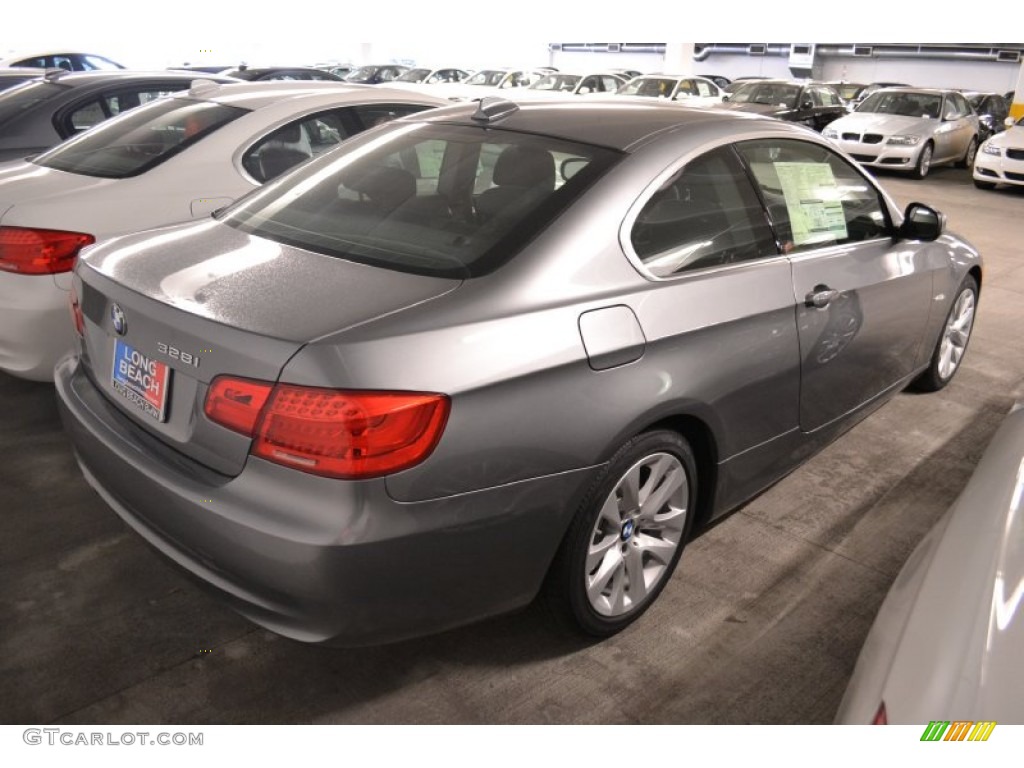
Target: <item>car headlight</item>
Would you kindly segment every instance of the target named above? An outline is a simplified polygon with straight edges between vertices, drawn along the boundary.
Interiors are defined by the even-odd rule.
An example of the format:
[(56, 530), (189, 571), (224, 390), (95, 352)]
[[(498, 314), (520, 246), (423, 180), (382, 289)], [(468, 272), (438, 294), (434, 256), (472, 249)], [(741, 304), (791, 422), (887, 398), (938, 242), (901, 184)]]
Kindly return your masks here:
[(1001, 148), (995, 145), (986, 143), (981, 148), (982, 153), (991, 155), (1000, 156), (1001, 154)]
[(827, 139), (834, 139), (838, 138), (838, 133), (835, 129), (826, 127), (822, 132), (822, 136)]
[(895, 145), (910, 146), (916, 145), (921, 141), (921, 137), (917, 135), (894, 135), (887, 140), (887, 144)]

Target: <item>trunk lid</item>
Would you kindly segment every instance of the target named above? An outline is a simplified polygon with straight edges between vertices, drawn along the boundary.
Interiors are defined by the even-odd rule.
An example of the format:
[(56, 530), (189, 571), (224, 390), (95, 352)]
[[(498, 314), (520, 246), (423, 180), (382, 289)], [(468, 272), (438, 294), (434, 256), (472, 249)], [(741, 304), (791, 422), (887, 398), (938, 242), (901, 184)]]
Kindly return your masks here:
[(243, 234), (217, 221), (170, 227), (111, 240), (85, 251), (77, 272), (77, 289), (86, 325), (82, 362), (96, 386), (135, 423), (186, 455), (223, 474), (234, 476), (243, 468), (252, 439), (211, 422), (202, 411), (207, 390), (214, 376), (225, 375), (276, 382), (284, 365), (305, 343), (429, 300), (453, 290), (461, 281), (411, 275), (342, 260)]

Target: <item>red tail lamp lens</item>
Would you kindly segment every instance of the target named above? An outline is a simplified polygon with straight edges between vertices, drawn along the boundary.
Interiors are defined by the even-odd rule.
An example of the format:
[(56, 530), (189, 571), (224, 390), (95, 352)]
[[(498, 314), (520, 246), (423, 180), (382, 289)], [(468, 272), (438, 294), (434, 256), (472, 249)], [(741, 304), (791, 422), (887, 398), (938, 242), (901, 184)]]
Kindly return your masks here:
[(212, 382), (206, 398), (204, 409), (206, 416), (215, 422), (232, 430), (252, 437), (261, 411), (272, 389), (272, 384), (257, 381), (225, 377), (217, 377)]
[(885, 704), (882, 702), (872, 722), (872, 725), (886, 725), (888, 724)]
[(53, 274), (68, 272), (72, 270), (79, 252), (82, 248), (95, 242), (95, 238), (90, 234), (53, 230), (16, 227), (0, 227), (0, 270), (30, 275)]
[(364, 479), (397, 472), (423, 461), (437, 445), (448, 418), (451, 403), (445, 395), (428, 393), (349, 391), (279, 384), (275, 385), (219, 376), (211, 385), (204, 409), (208, 417), (227, 428), (255, 437), (251, 453), (272, 462), (318, 475), (346, 479)]

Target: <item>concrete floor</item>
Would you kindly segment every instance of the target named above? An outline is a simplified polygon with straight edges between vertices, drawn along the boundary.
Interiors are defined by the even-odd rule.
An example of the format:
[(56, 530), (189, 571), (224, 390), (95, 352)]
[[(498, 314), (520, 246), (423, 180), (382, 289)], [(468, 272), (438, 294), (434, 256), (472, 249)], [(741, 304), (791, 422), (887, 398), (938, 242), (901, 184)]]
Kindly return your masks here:
[(939, 395), (901, 394), (804, 466), (690, 544), (674, 577), (657, 603), (636, 626), (603, 643), (586, 643), (560, 634), (537, 607), (479, 625), (400, 645), (351, 651), (303, 646), (255, 628), (181, 577), (122, 524), (82, 480), (59, 425), (51, 387), (0, 377), (0, 723), (827, 723), (832, 720), (862, 643), (886, 590), (914, 546), (960, 491), (1014, 397), (1024, 397), (1024, 262), (1017, 259), (1024, 239), (1024, 193), (976, 191), (966, 171), (938, 169), (923, 183), (888, 175), (881, 180), (902, 204), (919, 199), (946, 211), (951, 228), (972, 240), (986, 256), (986, 274), (973, 341), (956, 380)]

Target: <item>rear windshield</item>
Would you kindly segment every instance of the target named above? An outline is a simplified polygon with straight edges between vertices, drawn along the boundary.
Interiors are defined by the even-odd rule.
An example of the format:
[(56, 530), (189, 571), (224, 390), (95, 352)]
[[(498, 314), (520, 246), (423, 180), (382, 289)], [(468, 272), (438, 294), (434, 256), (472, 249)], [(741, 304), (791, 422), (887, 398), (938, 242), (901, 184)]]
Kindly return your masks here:
[(236, 107), (178, 97), (165, 97), (119, 116), (61, 144), (36, 158), (33, 162), (45, 167), (82, 175), (106, 178), (123, 178), (142, 174), (249, 111)]
[(24, 83), (0, 92), (0, 126), (4, 125), (28, 110), (39, 104), (56, 97), (67, 90), (68, 86), (41, 80)]
[(394, 82), (402, 82), (419, 83), (425, 80), (431, 74), (431, 70), (423, 68), (418, 68), (416, 69), (412, 69), (400, 75), (394, 79)]
[(395, 122), (382, 131), (372, 131), (345, 142), (343, 147), (244, 198), (221, 215), (223, 221), (241, 231), (327, 255), (415, 274), (462, 278), (483, 275), (504, 264), (622, 155), (612, 150), (539, 136), (477, 127)]

